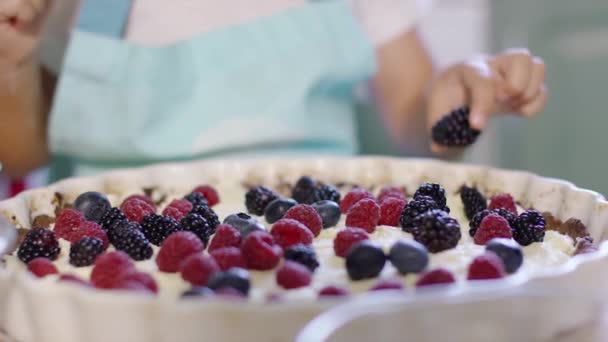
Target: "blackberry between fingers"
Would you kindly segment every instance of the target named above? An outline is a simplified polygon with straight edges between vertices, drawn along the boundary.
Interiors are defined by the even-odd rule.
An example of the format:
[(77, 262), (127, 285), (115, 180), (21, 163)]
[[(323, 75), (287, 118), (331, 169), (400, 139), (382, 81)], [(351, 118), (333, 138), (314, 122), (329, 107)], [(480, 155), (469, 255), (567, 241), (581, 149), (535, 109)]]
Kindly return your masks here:
[(414, 223), (415, 227), (412, 232), (414, 239), (424, 245), (430, 253), (435, 253), (454, 248), (458, 243), (461, 237), (460, 226), (456, 219), (449, 216), (445, 211), (435, 209), (426, 212), (416, 217)]
[(247, 209), (249, 213), (259, 216), (262, 216), (268, 204), (279, 197), (276, 193), (262, 186), (258, 186), (251, 189), (246, 193), (245, 198), (245, 204)]
[(94, 237), (85, 237), (71, 244), (69, 255), (69, 263), (74, 266), (79, 267), (88, 266), (93, 264), (98, 255), (102, 254), (104, 251), (103, 241), (101, 239)]
[(480, 193), (478, 189), (474, 187), (470, 187), (463, 185), (460, 190), (460, 197), (463, 203), (466, 217), (470, 220), (475, 216), (475, 214), (483, 210), (487, 209), (487, 202), (485, 197)]
[(133, 260), (138, 261), (145, 260), (151, 258), (153, 254), (153, 250), (148, 240), (140, 229), (140, 225), (134, 222), (125, 221), (115, 225), (113, 230), (109, 232), (109, 238), (115, 248), (128, 254)]
[(519, 216), (515, 221), (513, 228), (513, 237), (520, 245), (525, 246), (529, 245), (535, 242), (542, 242), (544, 239), (546, 222), (541, 213), (535, 210), (527, 210), (522, 213)]
[(32, 260), (38, 257), (43, 257), (52, 260), (56, 260), (60, 252), (60, 247), (57, 239), (53, 231), (45, 228), (35, 228), (28, 231), (18, 250), (17, 255), (19, 259), (25, 263), (28, 263)]
[(443, 210), (449, 213), (449, 209), (446, 205), (447, 202), (445, 193), (445, 189), (440, 185), (436, 183), (424, 183), (417, 189), (414, 195), (414, 199), (420, 196), (428, 196), (432, 198), (435, 202), (437, 204), (438, 208)]
[(451, 147), (461, 147), (473, 144), (481, 133), (480, 131), (475, 129), (470, 126), (469, 117), (470, 112), (468, 107), (465, 106), (452, 111), (441, 118), (432, 128), (432, 139), (438, 144)]
[(399, 223), (403, 231), (411, 233), (414, 226), (414, 221), (417, 216), (426, 212), (433, 209), (438, 209), (440, 208), (434, 200), (430, 196), (426, 196), (420, 195), (408, 203), (404, 208), (401, 214), (399, 219)]
[(165, 239), (171, 234), (178, 231), (183, 230), (183, 229), (173, 218), (156, 214), (152, 214), (145, 216), (142, 222), (142, 230), (144, 235), (148, 241), (155, 245), (160, 246)]

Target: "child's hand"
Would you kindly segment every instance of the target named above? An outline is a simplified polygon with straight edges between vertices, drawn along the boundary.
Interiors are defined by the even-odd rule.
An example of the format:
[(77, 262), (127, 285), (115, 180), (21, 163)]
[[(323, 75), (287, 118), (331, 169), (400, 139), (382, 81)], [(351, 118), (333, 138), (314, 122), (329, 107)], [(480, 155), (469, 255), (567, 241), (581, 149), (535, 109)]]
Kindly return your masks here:
[[(429, 129), (444, 115), (454, 109), (468, 104), (470, 108), (470, 123), (473, 128), (480, 129), (485, 127), (488, 117), (497, 112), (511, 112), (528, 117), (535, 115), (543, 109), (547, 98), (547, 91), (544, 83), (545, 79), (545, 64), (540, 58), (532, 56), (526, 49), (512, 49), (491, 57), (479, 57), (451, 67), (438, 76), (431, 89), (427, 120)], [(444, 148), (434, 144), (432, 148), (434, 152), (441, 152)]]
[(42, 28), (43, 17), (48, 13), (48, 0), (0, 0), (0, 72), (10, 69), (31, 57), (39, 42)]

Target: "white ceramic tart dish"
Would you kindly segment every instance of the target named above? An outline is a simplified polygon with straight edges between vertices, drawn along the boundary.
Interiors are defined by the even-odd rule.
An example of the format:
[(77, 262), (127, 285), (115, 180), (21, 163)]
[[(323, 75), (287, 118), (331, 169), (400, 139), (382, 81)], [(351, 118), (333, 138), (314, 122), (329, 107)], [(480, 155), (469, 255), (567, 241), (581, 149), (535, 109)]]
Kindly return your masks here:
[[(463, 184), (474, 185), (484, 194), (510, 193), (521, 207), (551, 213), (554, 219), (546, 224), (559, 232), (547, 231), (545, 243), (548, 247), (524, 250), (526, 257), (533, 255), (537, 260), (522, 267), (523, 271), (497, 281), (466, 282), (459, 281), (448, 291), (437, 289), (416, 292), (410, 285), (403, 293), (394, 295), (414, 303), (433, 302), (439, 311), (444, 297), (480, 291), (499, 294), (510, 289), (541, 288), (554, 295), (564, 289), (589, 295), (600, 293), (608, 282), (608, 243), (608, 203), (600, 194), (578, 188), (567, 182), (542, 177), (529, 173), (419, 159), (398, 159), (378, 157), (346, 158), (328, 158), (237, 160), (212, 160), (180, 164), (166, 164), (138, 169), (120, 170), (94, 177), (69, 179), (41, 189), (32, 190), (0, 203), (0, 214), (10, 221), (22, 232), (55, 217), (57, 207), (64, 203), (72, 203), (78, 195), (86, 191), (102, 191), (115, 203), (129, 195), (151, 189), (153, 198), (179, 198), (201, 184), (210, 184), (216, 187), (222, 199), (217, 211), (220, 217), (244, 210), (245, 185), (263, 185), (279, 191), (305, 174), (330, 184), (355, 184), (365, 188), (376, 189), (386, 184), (403, 185), (412, 193), (423, 182), (437, 182), (445, 188), (452, 213), (462, 212), (462, 205), (456, 203), (455, 195)], [(236, 341), (240, 340), (281, 341), (292, 340), (303, 326), (318, 314), (336, 304), (334, 300), (318, 300), (305, 291), (298, 291), (287, 300), (270, 303), (260, 300), (266, 293), (255, 293), (249, 301), (211, 299), (197, 300), (181, 300), (171, 292), (163, 292), (164, 282), (159, 281), (160, 293), (155, 297), (122, 291), (102, 291), (67, 283), (35, 278), (22, 267), (12, 267), (14, 256), (7, 256), (0, 270), (0, 327), (16, 340), (24, 342), (115, 341), (192, 341), (209, 340)], [(576, 217), (585, 227), (584, 232), (560, 223)], [(431, 263), (449, 262), (449, 257), (434, 259), (431, 255)], [(334, 276), (337, 283), (345, 281), (343, 273)], [(322, 281), (331, 282), (334, 275), (324, 276)], [(253, 275), (251, 286), (255, 287), (258, 277)], [(556, 310), (553, 300), (546, 310)], [(581, 233), (589, 234), (588, 239), (580, 239)], [(549, 253), (557, 247), (561, 253)], [(330, 234), (323, 231), (318, 239)], [(459, 267), (456, 262), (452, 267), (457, 272)], [(377, 294), (365, 293), (370, 299)], [(462, 240), (471, 239), (466, 233)]]

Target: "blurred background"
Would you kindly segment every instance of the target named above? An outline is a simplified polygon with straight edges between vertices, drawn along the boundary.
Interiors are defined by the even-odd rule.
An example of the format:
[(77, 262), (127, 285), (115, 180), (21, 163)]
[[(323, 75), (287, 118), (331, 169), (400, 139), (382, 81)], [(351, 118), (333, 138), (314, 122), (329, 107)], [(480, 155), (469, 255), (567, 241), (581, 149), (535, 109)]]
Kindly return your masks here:
[[(608, 127), (608, 115), (603, 97), (608, 95), (605, 83), (608, 78), (608, 1), (598, 0), (435, 0), (435, 6), (420, 24), (420, 29), (438, 65), (443, 66), (481, 52), (496, 52), (508, 47), (527, 46), (546, 61), (548, 72), (549, 101), (545, 111), (540, 117), (529, 120), (507, 117), (495, 118), (475, 146), (467, 151), (463, 159), (468, 162), (517, 169), (529, 170), (543, 175), (570, 180), (578, 185), (608, 194), (608, 182), (604, 179), (608, 173), (608, 160), (603, 154), (605, 132)], [(404, 155), (394, 148), (387, 139), (371, 105), (362, 99), (358, 109), (363, 154)], [(0, 197), (21, 189), (25, 184), (17, 182), (11, 185), (4, 177), (0, 182)], [(45, 170), (40, 170), (27, 179), (26, 183), (33, 187), (45, 183)]]

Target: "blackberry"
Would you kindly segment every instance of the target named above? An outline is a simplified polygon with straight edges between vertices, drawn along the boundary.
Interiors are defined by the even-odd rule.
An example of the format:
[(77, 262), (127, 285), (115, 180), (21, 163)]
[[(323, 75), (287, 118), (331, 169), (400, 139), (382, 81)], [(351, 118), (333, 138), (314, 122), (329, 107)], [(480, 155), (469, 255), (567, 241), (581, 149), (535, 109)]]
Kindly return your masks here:
[(207, 246), (209, 239), (213, 232), (206, 219), (200, 215), (195, 213), (191, 213), (182, 218), (180, 222), (181, 227), (185, 230), (193, 233)]
[(321, 185), (319, 185), (316, 190), (317, 196), (316, 201), (312, 203), (314, 203), (320, 201), (327, 200), (332, 201), (339, 204), (341, 199), (341, 196), (338, 190), (333, 186), (325, 184)]
[(472, 218), (469, 223), (469, 235), (473, 238), (482, 221), (485, 217), (491, 213), (495, 213), (501, 216), (507, 220), (509, 224), (512, 229), (515, 227), (515, 223), (517, 216), (510, 212), (502, 208), (497, 209), (489, 210), (488, 209), (480, 211), (476, 214)]
[(156, 214), (152, 214), (145, 216), (142, 222), (142, 230), (144, 235), (148, 241), (155, 245), (160, 246), (165, 239), (171, 234), (178, 231), (183, 230), (183, 228), (173, 218)]
[(127, 219), (125, 215), (120, 208), (117, 207), (113, 207), (106, 212), (102, 218), (100, 224), (106, 231), (110, 230), (112, 226), (115, 222), (123, 221), (127, 220)]
[(251, 189), (246, 193), (245, 198), (245, 204), (247, 209), (249, 213), (259, 216), (262, 216), (268, 204), (279, 197), (276, 193), (262, 186), (258, 186)]
[(190, 212), (191, 213), (197, 214), (204, 218), (207, 222), (211, 230), (212, 235), (215, 231), (216, 227), (220, 224), (219, 218), (215, 211), (206, 205), (195, 205)]
[(296, 262), (305, 266), (313, 273), (319, 265), (316, 254), (312, 246), (300, 244), (289, 247), (285, 250), (284, 255), (285, 260), (290, 260)]
[(460, 190), (460, 196), (464, 206), (464, 210), (466, 217), (470, 220), (474, 217), (476, 213), (481, 211), (487, 209), (487, 202), (485, 197), (479, 192), (477, 188), (473, 187), (469, 187), (465, 185), (463, 185)]
[(153, 250), (148, 240), (142, 231), (140, 230), (141, 226), (135, 222), (124, 221), (115, 225), (108, 235), (109, 239), (117, 250), (125, 252), (134, 260), (139, 261), (151, 258), (153, 254)]
[(439, 208), (449, 213), (449, 208), (446, 207), (446, 199), (445, 190), (439, 184), (435, 183), (424, 183), (417, 189), (414, 195), (414, 199), (420, 196), (428, 196), (432, 198), (435, 202)]
[(89, 266), (93, 264), (97, 256), (103, 253), (104, 251), (103, 241), (101, 239), (94, 237), (85, 237), (73, 243), (70, 248), (69, 259), (70, 264), (77, 267)]
[(481, 133), (480, 131), (472, 128), (469, 122), (469, 108), (465, 106), (452, 111), (441, 118), (432, 128), (432, 139), (437, 143), (446, 146), (450, 146), (454, 147), (459, 146), (467, 146), (473, 144)]
[(193, 192), (183, 197), (183, 199), (188, 201), (189, 202), (194, 206), (199, 205), (208, 205), (208, 202), (206, 198), (201, 193), (195, 192)]
[(60, 252), (60, 247), (57, 239), (53, 231), (45, 228), (35, 228), (28, 231), (19, 248), (17, 255), (20, 260), (27, 264), (30, 261), (38, 257), (43, 257), (52, 260), (56, 260)]
[(399, 219), (399, 223), (403, 231), (411, 233), (414, 226), (414, 221), (417, 216), (429, 210), (441, 208), (437, 204), (431, 197), (427, 196), (418, 196), (407, 204), (403, 210), (401, 214)]
[(535, 242), (542, 242), (544, 239), (546, 222), (541, 213), (535, 210), (527, 210), (522, 213), (519, 216), (515, 221), (513, 228), (513, 237), (520, 245), (525, 246), (529, 245)]
[(312, 178), (308, 176), (302, 176), (298, 181), (292, 190), (292, 198), (301, 204), (311, 204), (319, 200), (318, 197), (319, 193), (317, 190), (316, 182)]
[(426, 212), (420, 215), (415, 218), (413, 233), (414, 239), (424, 245), (430, 252), (435, 253), (454, 248), (458, 243), (461, 237), (460, 226), (456, 219), (449, 216), (445, 211), (435, 209)]

